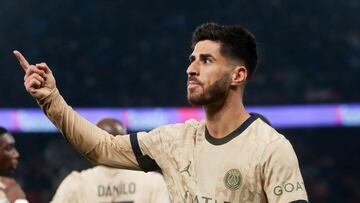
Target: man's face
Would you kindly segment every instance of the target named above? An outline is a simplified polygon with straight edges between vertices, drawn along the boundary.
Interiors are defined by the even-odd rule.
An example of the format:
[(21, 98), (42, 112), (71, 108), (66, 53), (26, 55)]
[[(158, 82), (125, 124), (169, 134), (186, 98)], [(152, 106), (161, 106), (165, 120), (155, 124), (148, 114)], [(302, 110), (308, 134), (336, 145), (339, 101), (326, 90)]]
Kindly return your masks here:
[(197, 43), (192, 53), (189, 58), (190, 60), (190, 64), (187, 70), (188, 79), (187, 92), (187, 98), (190, 103), (196, 105), (205, 105), (215, 103), (222, 101), (227, 97), (230, 87), (230, 73), (232, 69), (229, 67), (229, 63), (227, 59), (223, 57), (220, 53), (220, 43), (208, 40), (204, 40)]
[(15, 147), (15, 141), (13, 137), (8, 133), (4, 133), (6, 134), (0, 135), (0, 174), (3, 175), (10, 175), (14, 172), (17, 167), (18, 162), (19, 154)]
[(116, 135), (123, 135), (127, 134), (127, 131), (125, 126), (120, 123), (110, 119), (105, 119), (103, 120), (97, 124), (97, 126), (111, 134), (115, 136)]

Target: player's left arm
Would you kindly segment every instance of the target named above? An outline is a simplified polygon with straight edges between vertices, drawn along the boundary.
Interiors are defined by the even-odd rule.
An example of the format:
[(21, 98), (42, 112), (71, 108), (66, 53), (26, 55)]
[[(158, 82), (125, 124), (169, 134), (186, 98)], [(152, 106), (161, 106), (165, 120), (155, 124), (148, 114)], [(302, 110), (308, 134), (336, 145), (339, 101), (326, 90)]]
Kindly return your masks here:
[(266, 194), (269, 203), (307, 203), (308, 199), (303, 180), (299, 167), (297, 157), (291, 145), (288, 140), (284, 139), (279, 139), (269, 143), (264, 152), (261, 160), (262, 168), (262, 176), (263, 188)]

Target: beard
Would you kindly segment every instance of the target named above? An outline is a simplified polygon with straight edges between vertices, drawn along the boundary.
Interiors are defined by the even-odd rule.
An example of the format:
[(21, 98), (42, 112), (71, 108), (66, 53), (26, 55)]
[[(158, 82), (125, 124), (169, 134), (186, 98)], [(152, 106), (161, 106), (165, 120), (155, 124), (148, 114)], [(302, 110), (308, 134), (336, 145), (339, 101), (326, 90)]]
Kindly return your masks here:
[(200, 93), (192, 93), (188, 91), (187, 94), (187, 98), (190, 104), (198, 106), (201, 106), (220, 102), (224, 100), (227, 96), (229, 92), (230, 87), (229, 82), (230, 84), (230, 79), (229, 74), (225, 74), (223, 77), (217, 80), (207, 88), (205, 89), (203, 85), (201, 84), (202, 89), (204, 90)]

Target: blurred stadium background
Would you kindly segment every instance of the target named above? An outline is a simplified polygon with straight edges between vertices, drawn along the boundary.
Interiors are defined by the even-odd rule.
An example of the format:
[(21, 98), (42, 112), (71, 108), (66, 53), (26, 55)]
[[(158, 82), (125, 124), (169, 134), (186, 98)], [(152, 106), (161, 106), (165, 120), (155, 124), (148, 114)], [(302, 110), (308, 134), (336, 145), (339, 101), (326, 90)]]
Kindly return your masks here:
[[(48, 202), (62, 179), (70, 170), (90, 167), (89, 163), (66, 144), (62, 138), (39, 114), (36, 103), (28, 96), (23, 87), (23, 73), (12, 54), (12, 49), (19, 49), (33, 63), (45, 61), (53, 69), (59, 88), (69, 104), (85, 111), (100, 110), (93, 119), (103, 115), (117, 115), (122, 119), (126, 118), (131, 130), (146, 130), (157, 125), (158, 114), (166, 118), (160, 122), (175, 122), (178, 118), (165, 116), (181, 110), (181, 115), (201, 117), (201, 110), (190, 109), (185, 96), (186, 70), (189, 54), (191, 33), (196, 26), (204, 22), (213, 21), (226, 24), (242, 24), (255, 34), (259, 44), (261, 60), (254, 80), (249, 84), (246, 94), (246, 105), (267, 116), (277, 129), (291, 141), (298, 156), (309, 196), (311, 202), (330, 203), (341, 202), (360, 203), (360, 136), (360, 79), (360, 0), (329, 0), (307, 1), (263, 0), (246, 1), (224, 0), (192, 1), (186, 0), (174, 2), (162, 0), (144, 1), (114, 0), (97, 1), (93, 0), (13, 1), (0, 0), (0, 124), (9, 128), (14, 132), (21, 158), (21, 164), (16, 174), (31, 202)], [(277, 112), (283, 107), (289, 107), (283, 115)], [(128, 113), (126, 117), (121, 116), (124, 111)], [(305, 107), (307, 113), (301, 113)]]

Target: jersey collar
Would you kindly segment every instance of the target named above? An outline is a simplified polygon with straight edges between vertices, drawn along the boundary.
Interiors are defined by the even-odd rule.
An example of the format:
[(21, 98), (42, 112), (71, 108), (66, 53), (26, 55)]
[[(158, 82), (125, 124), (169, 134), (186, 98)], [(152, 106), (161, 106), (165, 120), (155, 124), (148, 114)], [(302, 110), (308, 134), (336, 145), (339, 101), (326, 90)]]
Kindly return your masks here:
[(206, 126), (205, 124), (205, 137), (208, 142), (214, 145), (220, 145), (225, 144), (241, 134), (244, 130), (254, 122), (258, 117), (258, 116), (250, 114), (250, 117), (236, 129), (232, 132), (226, 136), (222, 138), (215, 138), (212, 136), (210, 134)]

